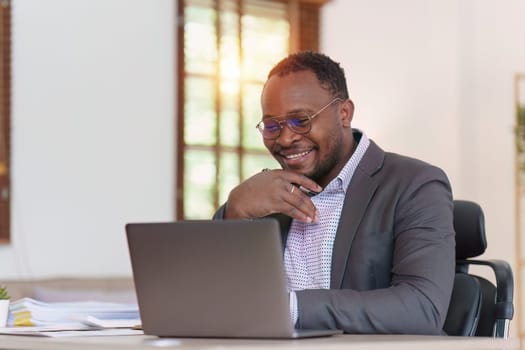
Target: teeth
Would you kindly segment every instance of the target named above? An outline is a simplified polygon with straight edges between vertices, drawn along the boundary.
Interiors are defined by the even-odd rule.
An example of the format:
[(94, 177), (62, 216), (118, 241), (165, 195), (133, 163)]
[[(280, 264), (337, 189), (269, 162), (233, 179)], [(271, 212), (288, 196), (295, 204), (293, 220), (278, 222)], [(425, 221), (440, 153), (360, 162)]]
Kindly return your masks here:
[(301, 153), (284, 156), (288, 159), (295, 159), (306, 155), (310, 152), (308, 151), (306, 151)]

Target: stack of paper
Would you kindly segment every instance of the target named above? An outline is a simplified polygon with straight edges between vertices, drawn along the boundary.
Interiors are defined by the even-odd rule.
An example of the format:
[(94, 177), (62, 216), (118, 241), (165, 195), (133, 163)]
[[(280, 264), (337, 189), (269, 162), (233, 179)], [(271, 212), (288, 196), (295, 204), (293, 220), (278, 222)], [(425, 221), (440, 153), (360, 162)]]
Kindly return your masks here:
[(47, 303), (28, 298), (23, 298), (10, 303), (10, 313), (8, 324), (12, 326), (51, 326), (58, 327), (62, 326), (75, 327), (83, 327), (87, 326), (104, 328), (110, 325), (109, 328), (118, 327), (131, 327), (140, 324), (140, 318), (137, 304), (125, 304), (102, 302), (85, 301), (79, 302), (59, 302)]
[(53, 337), (73, 337), (80, 336), (84, 337), (89, 336), (111, 336), (134, 335), (139, 335), (143, 334), (143, 330), (128, 328), (118, 328), (104, 329), (88, 327), (83, 328), (79, 327), (63, 327), (65, 326), (58, 327), (40, 326), (38, 327), (14, 327), (0, 328), (0, 335), (17, 335), (30, 336)]

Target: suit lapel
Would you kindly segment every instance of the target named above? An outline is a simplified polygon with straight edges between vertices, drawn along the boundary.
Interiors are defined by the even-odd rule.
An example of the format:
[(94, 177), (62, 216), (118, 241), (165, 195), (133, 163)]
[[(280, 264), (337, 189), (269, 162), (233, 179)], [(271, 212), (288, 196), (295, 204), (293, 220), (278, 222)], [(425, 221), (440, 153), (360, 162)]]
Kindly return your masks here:
[(348, 188), (342, 210), (334, 244), (332, 256), (331, 288), (341, 288), (344, 274), (347, 266), (347, 262), (353, 240), (355, 236), (360, 223), (376, 190), (378, 185), (373, 176), (382, 166), (384, 158), (384, 152), (371, 140), (370, 144), (355, 172)]

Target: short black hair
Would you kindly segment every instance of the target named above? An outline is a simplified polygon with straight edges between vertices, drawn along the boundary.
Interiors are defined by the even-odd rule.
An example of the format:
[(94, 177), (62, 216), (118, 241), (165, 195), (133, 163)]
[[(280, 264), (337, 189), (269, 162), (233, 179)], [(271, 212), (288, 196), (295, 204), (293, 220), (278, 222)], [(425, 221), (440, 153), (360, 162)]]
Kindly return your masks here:
[(281, 77), (291, 73), (309, 70), (314, 73), (324, 89), (330, 92), (333, 97), (339, 97), (345, 99), (349, 98), (344, 70), (339, 63), (334, 61), (329, 57), (318, 52), (306, 51), (294, 53), (283, 59), (272, 68), (268, 75), (268, 79), (275, 75)]

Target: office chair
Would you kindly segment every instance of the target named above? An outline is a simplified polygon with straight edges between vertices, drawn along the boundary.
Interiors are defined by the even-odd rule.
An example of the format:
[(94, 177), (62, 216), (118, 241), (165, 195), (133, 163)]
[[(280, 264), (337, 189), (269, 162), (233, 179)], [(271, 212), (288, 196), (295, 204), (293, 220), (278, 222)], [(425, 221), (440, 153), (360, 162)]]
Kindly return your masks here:
[[(484, 222), (484, 215), (480, 206), (474, 202), (459, 200), (454, 200), (454, 228), (456, 232), (456, 273), (451, 301), (444, 328), (445, 332), (450, 335), (485, 336), (507, 338), (510, 321), (513, 317), (513, 274), (510, 265), (502, 260), (483, 260), (471, 259), (483, 254), (487, 246)], [(481, 265), (490, 267), (495, 275), (496, 285), (481, 276), (469, 274), (469, 265)]]
[(449, 306), (449, 308), (443, 330), (449, 335), (458, 336), (475, 336), (479, 320), (482, 303), (482, 289), (479, 280), (474, 276), (464, 273), (456, 273), (453, 288), (451, 300)]

